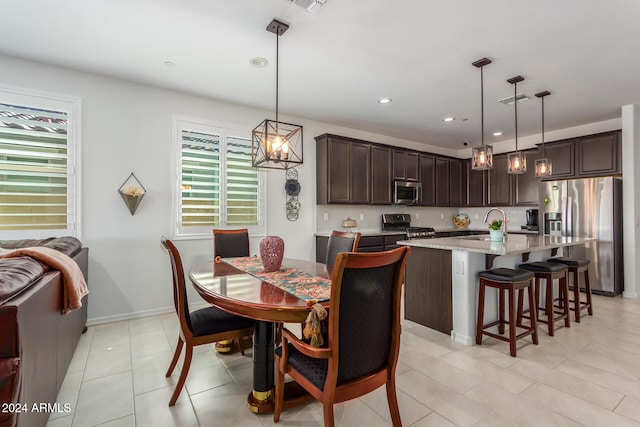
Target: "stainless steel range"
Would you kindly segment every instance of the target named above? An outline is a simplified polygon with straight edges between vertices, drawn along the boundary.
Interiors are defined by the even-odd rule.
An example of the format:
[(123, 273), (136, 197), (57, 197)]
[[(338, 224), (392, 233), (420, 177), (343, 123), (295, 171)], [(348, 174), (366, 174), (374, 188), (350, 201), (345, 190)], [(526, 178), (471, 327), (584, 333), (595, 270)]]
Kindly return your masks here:
[(382, 231), (406, 232), (407, 239), (428, 238), (435, 238), (435, 230), (430, 227), (411, 227), (411, 214), (382, 214)]

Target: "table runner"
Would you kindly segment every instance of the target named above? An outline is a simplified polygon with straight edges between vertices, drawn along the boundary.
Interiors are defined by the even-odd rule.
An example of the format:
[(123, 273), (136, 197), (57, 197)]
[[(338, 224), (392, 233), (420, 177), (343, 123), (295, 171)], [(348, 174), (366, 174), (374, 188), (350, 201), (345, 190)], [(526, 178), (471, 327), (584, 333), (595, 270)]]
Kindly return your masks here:
[(321, 301), (330, 299), (331, 280), (310, 274), (294, 268), (283, 266), (277, 271), (273, 272), (265, 272), (260, 257), (237, 257), (235, 258), (221, 258), (222, 261), (234, 267), (293, 295), (305, 301), (314, 300)]

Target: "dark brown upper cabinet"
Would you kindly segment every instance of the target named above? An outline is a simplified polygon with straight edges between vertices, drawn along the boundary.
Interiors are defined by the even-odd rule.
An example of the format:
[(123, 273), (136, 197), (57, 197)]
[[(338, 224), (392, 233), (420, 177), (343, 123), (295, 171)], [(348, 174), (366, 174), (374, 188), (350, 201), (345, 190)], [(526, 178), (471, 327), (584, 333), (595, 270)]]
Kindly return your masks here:
[(465, 174), (462, 161), (457, 159), (449, 159), (449, 180), (450, 206), (466, 206), (466, 187)]
[(389, 148), (377, 146), (371, 146), (371, 169), (372, 186), (371, 204), (392, 204), (392, 150)]
[(393, 149), (393, 180), (410, 181), (419, 181), (419, 154), (416, 152), (412, 152), (404, 150), (397, 150)]
[(552, 167), (552, 173), (548, 179), (569, 178), (575, 176), (575, 171), (574, 167), (575, 161), (575, 148), (573, 140), (545, 144), (545, 156), (550, 160)]
[(621, 169), (621, 151), (620, 143), (621, 135), (620, 131), (614, 131), (600, 134), (592, 135), (576, 139), (577, 175), (582, 176), (607, 175), (617, 174)]
[(419, 205), (426, 206), (435, 206), (435, 155), (420, 154), (419, 157), (419, 181), (421, 184), (421, 193)]
[(542, 158), (541, 153), (539, 149), (534, 149), (530, 150), (525, 150), (527, 170), (524, 174), (513, 175), (513, 186), (514, 188), (513, 201), (515, 205), (538, 205), (539, 201), (539, 185), (540, 179), (535, 176), (535, 161)]
[(511, 176), (508, 172), (508, 163), (506, 154), (493, 155), (493, 168), (488, 171), (488, 205), (493, 206), (507, 206), (512, 204), (512, 181)]
[(436, 206), (449, 206), (450, 202), (450, 190), (449, 159), (436, 157), (436, 168), (435, 191), (435, 198)]
[(487, 205), (487, 171), (481, 170), (472, 170), (471, 165), (471, 159), (467, 159), (463, 161), (466, 181), (466, 205), (472, 207), (482, 207)]
[(337, 136), (324, 134), (316, 138), (317, 186), (317, 204), (337, 203), (344, 203), (370, 204), (371, 199), (371, 189), (370, 144)]

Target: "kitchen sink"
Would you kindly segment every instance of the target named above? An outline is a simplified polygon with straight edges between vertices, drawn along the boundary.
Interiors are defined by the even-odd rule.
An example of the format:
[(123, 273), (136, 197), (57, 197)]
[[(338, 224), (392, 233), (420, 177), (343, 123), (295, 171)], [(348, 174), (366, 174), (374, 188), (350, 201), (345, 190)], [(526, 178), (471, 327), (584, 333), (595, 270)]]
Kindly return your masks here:
[(457, 237), (458, 239), (467, 240), (487, 241), (491, 240), (489, 235), (482, 234), (480, 235), (470, 235)]

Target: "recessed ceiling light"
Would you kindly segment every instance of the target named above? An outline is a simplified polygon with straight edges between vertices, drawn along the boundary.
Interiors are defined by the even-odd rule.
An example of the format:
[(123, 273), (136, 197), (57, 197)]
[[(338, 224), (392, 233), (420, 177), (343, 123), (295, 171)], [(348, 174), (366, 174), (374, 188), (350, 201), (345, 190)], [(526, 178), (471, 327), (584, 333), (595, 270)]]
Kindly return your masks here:
[(501, 131), (497, 131), (493, 133), (493, 136), (502, 136), (503, 133)]
[(446, 117), (441, 120), (444, 122), (451, 122), (455, 120), (455, 117)]
[(378, 103), (383, 104), (388, 104), (392, 102), (392, 99), (390, 98), (380, 98), (378, 101)]
[(249, 60), (249, 63), (253, 66), (258, 68), (262, 68), (267, 66), (268, 64), (268, 60), (264, 58), (260, 57), (254, 57)]
[(168, 61), (164, 61), (164, 65), (168, 67), (168, 68), (172, 68), (175, 67), (175, 63), (171, 61), (167, 60)]

